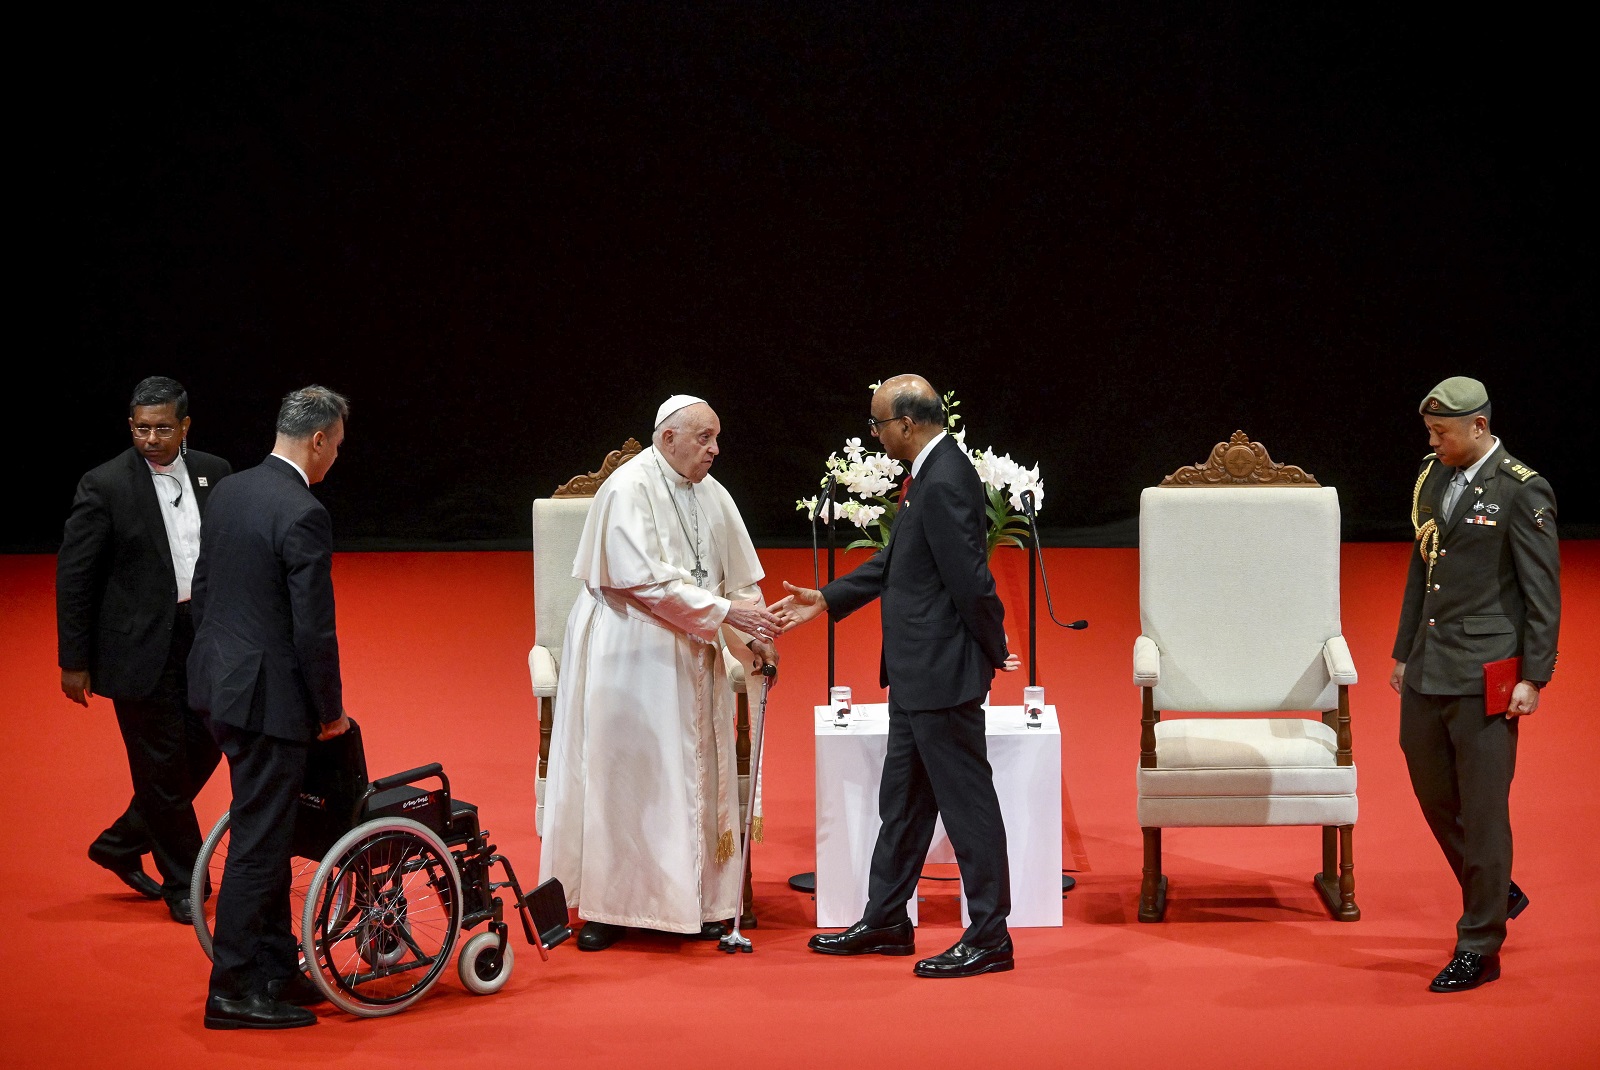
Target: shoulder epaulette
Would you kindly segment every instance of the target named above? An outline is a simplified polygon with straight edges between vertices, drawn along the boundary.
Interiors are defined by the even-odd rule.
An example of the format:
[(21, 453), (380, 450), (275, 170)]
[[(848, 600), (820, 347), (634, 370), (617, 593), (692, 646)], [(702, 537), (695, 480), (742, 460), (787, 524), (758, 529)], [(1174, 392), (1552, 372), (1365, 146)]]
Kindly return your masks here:
[(1520, 482), (1524, 483), (1538, 474), (1538, 472), (1519, 462), (1507, 458), (1501, 462), (1506, 467), (1508, 472)]
[(1421, 465), (1425, 465), (1435, 460), (1437, 455), (1434, 453), (1428, 453), (1419, 464)]

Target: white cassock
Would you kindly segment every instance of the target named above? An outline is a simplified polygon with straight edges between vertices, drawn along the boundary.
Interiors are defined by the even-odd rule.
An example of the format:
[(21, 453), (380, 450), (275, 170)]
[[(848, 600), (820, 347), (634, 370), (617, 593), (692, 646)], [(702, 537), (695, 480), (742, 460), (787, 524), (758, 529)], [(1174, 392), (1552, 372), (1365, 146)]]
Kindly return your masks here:
[[(741, 879), (738, 850), (739, 820), (733, 701), (721, 655), (723, 622), (732, 601), (760, 600), (763, 571), (738, 510), (724, 488), (710, 476), (691, 486), (651, 447), (619, 467), (601, 486), (590, 509), (572, 571), (584, 584), (567, 622), (553, 716), (539, 880), (557, 876), (583, 919), (673, 932), (697, 933), (704, 923), (734, 916)], [(694, 584), (696, 516), (703, 585)], [(727, 629), (741, 643), (750, 638)]]

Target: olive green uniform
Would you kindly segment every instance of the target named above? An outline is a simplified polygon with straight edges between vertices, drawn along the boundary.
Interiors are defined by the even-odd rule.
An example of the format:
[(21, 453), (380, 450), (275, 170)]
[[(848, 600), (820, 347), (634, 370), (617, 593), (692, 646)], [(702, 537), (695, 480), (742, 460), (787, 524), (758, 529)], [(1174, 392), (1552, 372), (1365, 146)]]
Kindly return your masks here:
[[(1518, 719), (1485, 715), (1483, 663), (1520, 655), (1523, 660), (1521, 678), (1542, 685), (1554, 670), (1560, 611), (1559, 564), (1555, 498), (1547, 481), (1512, 457), (1497, 443), (1446, 519), (1442, 513), (1446, 487), (1456, 471), (1426, 457), (1414, 495), (1414, 522), (1424, 527), (1411, 560), (1393, 657), (1406, 664), (1401, 699), (1401, 741), (1417, 800), (1462, 889), (1463, 913), (1458, 925), (1457, 952), (1496, 953), (1504, 939), (1513, 850), (1508, 801), (1515, 764)], [(1429, 559), (1433, 544), (1425, 524), (1431, 520), (1437, 534), (1436, 555)]]

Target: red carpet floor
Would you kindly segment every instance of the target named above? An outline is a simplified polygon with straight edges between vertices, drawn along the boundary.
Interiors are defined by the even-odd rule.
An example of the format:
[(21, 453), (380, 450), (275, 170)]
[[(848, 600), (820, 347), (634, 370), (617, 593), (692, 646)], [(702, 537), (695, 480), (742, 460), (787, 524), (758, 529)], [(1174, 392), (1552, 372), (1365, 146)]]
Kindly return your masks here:
[[(450, 972), (421, 1003), (394, 1019), (356, 1020), (326, 1009), (318, 1027), (278, 1034), (205, 1032), (200, 1021), (208, 965), (193, 936), (85, 859), (86, 844), (126, 803), (128, 779), (109, 702), (84, 710), (61, 697), (54, 661), (53, 558), (0, 556), (3, 743), (9, 766), (0, 939), (0, 1052), (7, 1067), (242, 1067), (727, 1066), (777, 1067), (1094, 1066), (1592, 1067), (1600, 1064), (1600, 914), (1592, 881), (1600, 871), (1600, 736), (1595, 730), (1600, 543), (1565, 545), (1561, 671), (1523, 733), (1514, 801), (1519, 879), (1533, 904), (1511, 927), (1502, 980), (1472, 993), (1440, 997), (1425, 987), (1451, 951), (1459, 895), (1411, 797), (1397, 743), (1397, 699), (1385, 684), (1407, 545), (1359, 544), (1345, 548), (1344, 627), (1363, 680), (1352, 690), (1362, 813), (1355, 840), (1360, 923), (1328, 921), (1308, 881), (1321, 862), (1315, 829), (1197, 830), (1168, 833), (1169, 921), (1151, 926), (1135, 921), (1141, 852), (1133, 791), (1139, 704), (1129, 665), (1137, 623), (1137, 562), (1134, 550), (1053, 550), (1048, 559), (1062, 616), (1090, 618), (1089, 631), (1041, 634), (1041, 677), (1064, 722), (1065, 862), (1078, 876), (1062, 928), (1016, 930), (1016, 972), (954, 983), (912, 978), (909, 959), (832, 960), (806, 952), (814, 906), (785, 881), (812, 868), (813, 772), (810, 707), (824, 695), (825, 633), (820, 624), (784, 639), (783, 685), (773, 693), (767, 768), (767, 841), (756, 856), (756, 954), (733, 957), (666, 937), (634, 939), (596, 956), (562, 945), (545, 964), (522, 943), (514, 977), (497, 996), (471, 997)], [(335, 565), (348, 706), (363, 725), (374, 776), (438, 759), (527, 879), (538, 871), (532, 817), (537, 731), (525, 660), (533, 634), (530, 560), (526, 554), (342, 554)], [(866, 611), (840, 628), (840, 679), (871, 699), (877, 659), (876, 618)], [(960, 932), (951, 888), (926, 881), (919, 948), (942, 951)], [(1025, 557), (1006, 551), (996, 562), (1015, 647), (1025, 649)], [(810, 580), (810, 551), (765, 551), (774, 576)], [(218, 775), (200, 800), (203, 824), (226, 808), (226, 777)], [(997, 680), (995, 701), (1018, 702), (1023, 674)]]

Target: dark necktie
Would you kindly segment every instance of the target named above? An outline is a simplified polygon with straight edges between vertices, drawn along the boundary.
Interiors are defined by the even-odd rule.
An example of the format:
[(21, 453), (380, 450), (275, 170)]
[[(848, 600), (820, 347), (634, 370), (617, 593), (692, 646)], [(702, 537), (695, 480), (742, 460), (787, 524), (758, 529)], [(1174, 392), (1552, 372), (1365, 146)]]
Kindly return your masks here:
[(1444, 508), (1444, 518), (1447, 523), (1452, 519), (1467, 485), (1465, 470), (1458, 469), (1447, 487), (1443, 504)]

